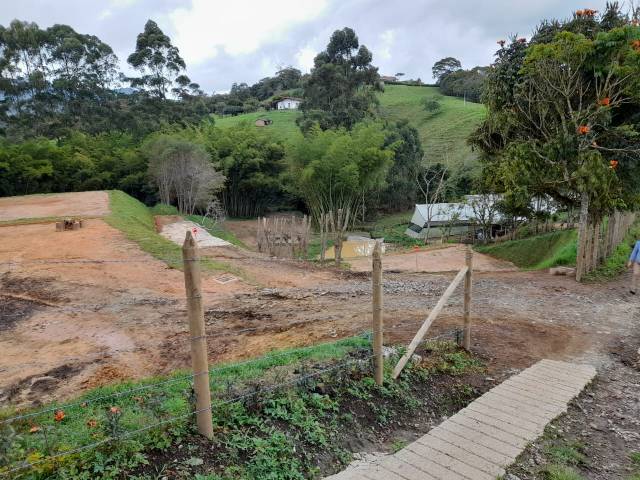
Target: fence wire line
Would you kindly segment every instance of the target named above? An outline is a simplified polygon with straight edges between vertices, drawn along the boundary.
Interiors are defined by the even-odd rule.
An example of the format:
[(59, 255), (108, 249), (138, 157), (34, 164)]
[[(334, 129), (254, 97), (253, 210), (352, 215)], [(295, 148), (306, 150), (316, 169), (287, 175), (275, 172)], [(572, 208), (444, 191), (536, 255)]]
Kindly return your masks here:
[[(113, 398), (117, 398), (162, 386), (192, 379), (197, 376), (205, 374), (205, 372), (194, 374), (188, 374), (164, 381), (142, 386), (111, 394), (62, 405), (26, 414), (16, 416), (0, 421), (0, 425), (12, 423), (16, 421), (39, 416), (57, 411), (79, 407)], [(286, 356), (294, 356), (312, 349), (331, 344), (335, 342), (327, 342), (299, 348), (292, 352), (284, 352), (269, 354), (266, 358), (262, 357), (255, 358), (210, 369), (209, 375), (236, 368), (249, 364), (281, 357)], [(365, 331), (350, 338), (355, 338), (360, 337), (365, 338), (369, 333)]]
[[(166, 424), (173, 423), (177, 421), (208, 410), (209, 409), (199, 409), (192, 412), (167, 419), (145, 427), (128, 432), (122, 434), (114, 437), (109, 437), (103, 440), (52, 455), (35, 462), (22, 462), (17, 466), (5, 472), (0, 472), (1, 475), (8, 475), (26, 469), (35, 467), (44, 463), (52, 461), (58, 458), (79, 453), (83, 451), (95, 448), (101, 445), (132, 436)], [(254, 396), (267, 394), (287, 386), (296, 385), (302, 383), (310, 378), (320, 376), (330, 371), (333, 371), (357, 363), (365, 362), (373, 357), (373, 354), (362, 358), (340, 363), (313, 373), (300, 376), (292, 380), (244, 394), (229, 399), (218, 401), (210, 407), (212, 410), (219, 406), (234, 403)]]

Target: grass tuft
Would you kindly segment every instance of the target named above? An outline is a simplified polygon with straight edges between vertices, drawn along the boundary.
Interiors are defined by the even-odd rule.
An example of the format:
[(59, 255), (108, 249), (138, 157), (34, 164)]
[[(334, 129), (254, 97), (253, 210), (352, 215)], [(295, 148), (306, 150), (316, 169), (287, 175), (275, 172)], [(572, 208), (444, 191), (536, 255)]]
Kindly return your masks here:
[(546, 480), (584, 480), (584, 478), (572, 468), (567, 466), (555, 465), (551, 465), (546, 467), (543, 473)]

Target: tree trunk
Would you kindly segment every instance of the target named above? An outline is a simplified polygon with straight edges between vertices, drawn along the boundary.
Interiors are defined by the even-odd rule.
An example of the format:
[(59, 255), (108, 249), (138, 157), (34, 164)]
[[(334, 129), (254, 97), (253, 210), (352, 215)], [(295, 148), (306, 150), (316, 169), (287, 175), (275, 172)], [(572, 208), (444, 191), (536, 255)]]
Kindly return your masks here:
[(586, 254), (585, 249), (587, 242), (587, 235), (589, 200), (589, 196), (587, 192), (582, 192), (581, 196), (579, 225), (578, 232), (578, 248), (576, 262), (576, 280), (580, 282), (585, 272), (585, 256)]

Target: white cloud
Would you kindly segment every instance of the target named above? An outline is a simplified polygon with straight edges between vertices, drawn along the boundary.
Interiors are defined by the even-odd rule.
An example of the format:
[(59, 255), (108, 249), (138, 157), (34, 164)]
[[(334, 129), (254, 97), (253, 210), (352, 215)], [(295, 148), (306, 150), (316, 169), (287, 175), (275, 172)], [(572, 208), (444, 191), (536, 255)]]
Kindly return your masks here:
[(232, 2), (225, 0), (193, 0), (190, 7), (176, 9), (168, 15), (173, 30), (172, 39), (174, 44), (179, 47), (181, 54), (187, 63), (196, 65), (216, 56), (221, 48), (230, 55), (246, 55), (263, 48), (265, 44), (275, 43), (286, 37), (286, 32), (304, 22), (312, 20), (320, 15), (327, 5), (327, 0), (273, 0), (269, 1), (239, 0)]
[(385, 31), (379, 36), (381, 43), (377, 53), (380, 58), (387, 60), (391, 58), (391, 49), (394, 43), (395, 37), (395, 31), (392, 29), (390, 29)]
[(298, 68), (304, 72), (309, 72), (313, 68), (314, 64), (314, 59), (318, 52), (318, 50), (309, 46), (304, 46), (306, 47), (299, 49), (295, 55)]
[(109, 0), (109, 6), (101, 11), (98, 16), (99, 20), (104, 20), (109, 18), (113, 16), (114, 10), (125, 9), (134, 5), (138, 0)]

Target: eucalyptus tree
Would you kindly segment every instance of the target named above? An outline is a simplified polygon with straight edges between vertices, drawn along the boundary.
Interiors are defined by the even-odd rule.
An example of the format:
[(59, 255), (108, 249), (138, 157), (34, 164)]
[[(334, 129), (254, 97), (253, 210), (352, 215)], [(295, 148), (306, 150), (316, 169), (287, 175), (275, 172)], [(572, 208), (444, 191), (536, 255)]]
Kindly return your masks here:
[(342, 127), (350, 129), (369, 114), (377, 103), (376, 91), (380, 89), (380, 79), (377, 67), (372, 65), (372, 55), (366, 46), (359, 44), (358, 38), (353, 29), (347, 27), (333, 33), (326, 49), (318, 54), (314, 60), (314, 66), (304, 85), (304, 100), (301, 107), (304, 114), (299, 126), (306, 132), (315, 122), (323, 129)]
[(130, 78), (132, 86), (145, 88), (158, 98), (165, 99), (174, 81), (187, 66), (180, 55), (178, 48), (171, 44), (171, 40), (154, 21), (148, 20), (144, 27), (144, 31), (137, 36), (135, 51), (129, 55), (127, 62), (142, 74), (141, 78)]

